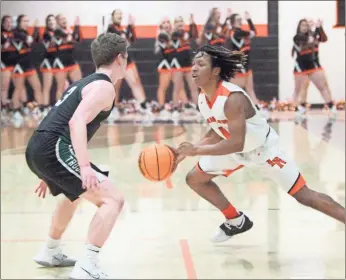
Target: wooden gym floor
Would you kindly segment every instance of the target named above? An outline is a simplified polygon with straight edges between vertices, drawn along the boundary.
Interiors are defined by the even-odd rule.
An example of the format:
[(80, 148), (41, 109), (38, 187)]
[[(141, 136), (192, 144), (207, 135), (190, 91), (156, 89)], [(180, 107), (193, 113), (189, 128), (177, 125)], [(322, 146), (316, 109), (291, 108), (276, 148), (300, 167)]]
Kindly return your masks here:
[[(181, 126), (165, 125), (145, 126), (124, 124), (102, 127), (90, 144), (90, 154), (95, 164), (110, 166), (111, 176), (126, 197), (126, 205), (101, 255), (101, 262), (104, 269), (113, 279), (135, 278), (224, 279), (260, 278), (273, 279), (345, 279), (345, 226), (319, 213), (298, 204), (272, 181), (256, 169), (242, 169), (229, 178), (217, 178), (218, 182), (225, 193), (238, 208), (248, 214), (254, 221), (254, 229), (227, 242), (217, 245), (210, 243), (209, 238), (223, 220), (223, 216), (186, 186), (185, 175), (196, 162), (198, 158), (191, 158), (182, 163), (170, 180), (160, 183), (151, 183), (141, 176), (137, 167), (137, 160), (140, 150), (147, 145), (158, 142), (176, 145), (183, 141), (196, 141), (206, 130), (206, 126), (195, 124)], [(38, 180), (28, 169), (24, 156), (25, 146), (34, 129), (24, 128), (20, 129), (4, 128), (1, 132), (1, 279), (40, 279), (67, 278), (71, 268), (57, 269), (41, 268), (31, 260), (45, 240), (52, 213), (57, 200), (50, 196), (45, 199), (39, 199), (33, 193)], [(327, 117), (321, 113), (311, 113), (305, 123), (298, 125), (279, 114), (279, 121), (271, 124), (280, 134), (282, 147), (297, 161), (302, 173), (311, 188), (328, 194), (345, 206), (345, 119), (343, 111), (335, 123), (329, 123)], [(82, 202), (63, 240), (65, 253), (78, 257), (82, 252), (88, 225), (96, 208), (87, 202)]]

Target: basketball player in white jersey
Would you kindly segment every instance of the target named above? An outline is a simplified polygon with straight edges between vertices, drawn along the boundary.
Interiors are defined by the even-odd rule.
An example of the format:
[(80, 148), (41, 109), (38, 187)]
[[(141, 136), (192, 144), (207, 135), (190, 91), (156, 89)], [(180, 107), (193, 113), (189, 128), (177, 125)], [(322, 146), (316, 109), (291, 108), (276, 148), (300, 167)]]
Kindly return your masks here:
[(291, 195), (300, 203), (322, 212), (345, 224), (345, 209), (330, 197), (312, 190), (308, 188), (294, 161), (287, 156), (280, 148), (278, 144), (278, 135), (274, 130), (260, 114), (245, 91), (232, 83), (228, 82), (244, 64), (247, 58), (240, 52), (231, 52), (223, 47), (209, 46), (204, 46), (199, 49), (194, 59), (192, 71), (193, 79), (201, 90), (198, 101), (199, 110), (212, 129), (196, 144), (182, 143), (177, 150), (179, 154), (178, 163), (187, 156), (201, 156), (199, 162), (187, 175), (186, 179), (187, 183), (193, 190), (220, 210), (224, 215), (226, 220), (218, 229), (212, 239), (215, 242), (222, 242), (237, 234), (247, 231), (253, 226), (253, 222), (244, 214), (236, 209), (223, 194), (217, 185), (213, 182), (213, 178), (220, 175), (227, 176), (244, 167), (251, 165), (256, 165), (265, 169), (270, 173), (272, 178), (276, 179), (286, 192)]

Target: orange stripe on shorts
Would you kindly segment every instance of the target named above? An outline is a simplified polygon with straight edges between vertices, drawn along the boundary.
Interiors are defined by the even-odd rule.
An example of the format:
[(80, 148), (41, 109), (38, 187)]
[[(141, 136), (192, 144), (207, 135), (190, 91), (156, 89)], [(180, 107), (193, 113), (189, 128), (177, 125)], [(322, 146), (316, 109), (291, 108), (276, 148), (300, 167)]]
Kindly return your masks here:
[(299, 172), (299, 175), (296, 181), (291, 188), (288, 193), (293, 196), (295, 194), (306, 185), (306, 181), (305, 180), (301, 175)]

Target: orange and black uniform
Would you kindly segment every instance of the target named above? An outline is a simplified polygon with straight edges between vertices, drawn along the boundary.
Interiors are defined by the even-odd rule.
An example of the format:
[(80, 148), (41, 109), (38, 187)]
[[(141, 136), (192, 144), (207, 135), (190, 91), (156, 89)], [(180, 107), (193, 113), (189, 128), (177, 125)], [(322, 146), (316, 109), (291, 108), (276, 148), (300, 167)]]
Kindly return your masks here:
[[(247, 76), (252, 73), (252, 70), (250, 61), (251, 43), (250, 32), (242, 29), (240, 28), (235, 28), (231, 30), (231, 33), (230, 38), (232, 45), (232, 50), (241, 51), (245, 54), (247, 55), (247, 62), (244, 67), (241, 71), (237, 76)], [(256, 35), (256, 30), (254, 25), (251, 19), (247, 19), (250, 30), (254, 32)]]
[(36, 43), (39, 42), (39, 29), (35, 26), (34, 31), (32, 37), (26, 30), (18, 28), (14, 29), (13, 34), (13, 44), (16, 49), (18, 55), (17, 62), (13, 70), (13, 77), (25, 76), (33, 75), (36, 71), (32, 59), (31, 50), (32, 43)]
[[(68, 72), (73, 70), (79, 67), (79, 64), (75, 61), (74, 57), (73, 52), (76, 42), (79, 42), (81, 38), (79, 26), (75, 26), (73, 31), (71, 30), (59, 28), (54, 31), (55, 43), (57, 47), (56, 57), (52, 66), (54, 72)], [(68, 41), (68, 36), (72, 36), (72, 40)]]
[(42, 42), (45, 48), (45, 55), (43, 60), (41, 64), (40, 65), (40, 71), (43, 72), (53, 72), (53, 67), (57, 54), (58, 48), (56, 42), (57, 41), (54, 35), (54, 30), (52, 30), (46, 29), (43, 35)]
[(316, 51), (315, 53), (316, 42), (312, 43), (308, 43), (310, 36), (316, 39), (312, 33), (299, 33), (294, 36), (293, 41), (294, 41), (292, 53), (296, 55), (296, 59), (295, 63), (294, 72), (295, 75), (307, 75), (317, 71), (321, 70), (321, 66), (319, 65), (319, 61), (316, 60)]
[[(107, 32), (112, 33), (114, 33), (121, 36), (126, 39), (129, 44), (133, 44), (135, 42), (136, 38), (135, 28), (134, 25), (129, 24), (125, 30), (121, 25), (117, 24), (110, 24), (108, 27)], [(127, 66), (128, 68), (134, 66), (134, 62), (129, 55), (127, 61)]]
[(164, 32), (160, 32), (158, 35), (155, 47), (155, 51), (156, 53), (159, 57), (157, 67), (157, 71), (160, 72), (170, 72), (171, 70), (171, 64), (173, 56), (174, 50), (171, 45), (170, 39), (170, 35), (168, 33)]
[(17, 53), (16, 49), (13, 44), (13, 31), (11, 30), (9, 31), (2, 28), (1, 31), (1, 72), (8, 71), (12, 72), (16, 63), (17, 63), (18, 55), (18, 51)]
[(187, 72), (191, 71), (192, 65), (192, 49), (191, 45), (192, 41), (198, 37), (198, 33), (196, 24), (189, 24), (189, 31), (176, 31), (172, 32), (171, 39), (171, 45), (173, 49), (171, 65), (172, 71), (176, 71)]
[(226, 23), (226, 21), (222, 26), (220, 23), (216, 24), (216, 25), (211, 22), (207, 22), (204, 28), (204, 30), (202, 36), (203, 36), (202, 41), (202, 45), (206, 44), (216, 46), (220, 46), (227, 47), (227, 45), (229, 38), (229, 29)]

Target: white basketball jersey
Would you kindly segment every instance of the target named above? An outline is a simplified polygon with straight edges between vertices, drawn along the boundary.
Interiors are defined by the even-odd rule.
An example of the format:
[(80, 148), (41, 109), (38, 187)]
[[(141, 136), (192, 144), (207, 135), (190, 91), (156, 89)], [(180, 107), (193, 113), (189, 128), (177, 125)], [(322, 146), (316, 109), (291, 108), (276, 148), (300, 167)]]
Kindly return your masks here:
[(199, 94), (198, 101), (199, 110), (211, 128), (224, 139), (228, 139), (233, 136), (229, 134), (227, 119), (224, 113), (224, 109), (225, 103), (232, 92), (242, 92), (250, 101), (256, 113), (254, 116), (246, 120), (246, 132), (244, 148), (241, 153), (248, 152), (262, 146), (265, 142), (270, 128), (265, 118), (263, 118), (255, 106), (246, 92), (238, 86), (229, 82), (223, 81), (219, 85), (213, 100), (209, 101), (203, 91)]

